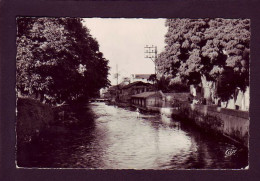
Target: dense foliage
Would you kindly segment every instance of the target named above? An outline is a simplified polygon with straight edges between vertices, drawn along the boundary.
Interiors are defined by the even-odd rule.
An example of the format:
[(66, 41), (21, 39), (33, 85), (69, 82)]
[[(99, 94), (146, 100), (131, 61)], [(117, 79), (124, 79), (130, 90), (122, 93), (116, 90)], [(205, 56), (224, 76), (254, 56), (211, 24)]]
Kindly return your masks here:
[(249, 53), (250, 31), (250, 21), (246, 19), (182, 19), (169, 19), (165, 21), (168, 29), (165, 39), (166, 44), (165, 51), (161, 53), (156, 61), (158, 70), (161, 74), (171, 78), (171, 82), (175, 83), (179, 81), (189, 84), (200, 84), (202, 75), (209, 81), (216, 81), (221, 79), (219, 83), (218, 95), (223, 99), (228, 99), (234, 92), (237, 86), (244, 91), (249, 84)]
[(79, 100), (85, 100), (95, 95), (100, 88), (108, 86), (110, 83), (107, 78), (109, 69), (108, 62), (100, 51), (98, 43), (90, 34), (88, 29), (82, 25), (81, 19), (77, 18), (18, 18), (17, 21), (18, 30), (17, 35), (17, 90), (23, 94), (30, 95), (35, 95), (41, 97), (42, 102), (44, 100), (54, 103), (69, 102)]

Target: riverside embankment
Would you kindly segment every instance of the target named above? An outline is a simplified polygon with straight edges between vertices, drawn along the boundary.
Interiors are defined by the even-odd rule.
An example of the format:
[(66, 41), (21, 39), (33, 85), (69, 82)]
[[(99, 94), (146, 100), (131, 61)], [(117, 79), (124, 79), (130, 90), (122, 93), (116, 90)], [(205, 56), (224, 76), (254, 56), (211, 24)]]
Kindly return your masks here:
[(18, 98), (17, 103), (17, 113), (16, 126), (17, 142), (18, 146), (20, 144), (28, 143), (34, 140), (39, 136), (41, 132), (47, 128), (53, 123), (54, 123), (54, 117), (55, 119), (54, 110), (50, 106), (40, 103), (39, 101), (28, 98)]
[[(234, 142), (243, 146), (248, 147), (249, 133), (249, 112), (245, 111), (235, 110), (223, 108), (213, 105), (192, 104), (187, 101), (173, 100), (172, 103), (167, 102), (163, 105), (169, 105), (167, 106), (163, 106), (159, 107), (153, 106), (143, 106), (132, 104), (132, 106), (146, 112), (156, 112), (162, 115), (179, 119), (185, 121), (189, 124), (194, 125), (201, 129), (201, 131), (206, 132), (212, 135), (216, 135), (225, 137)], [(127, 107), (131, 105), (127, 106), (121, 103), (115, 104), (121, 107)]]
[(248, 147), (249, 129), (249, 112), (244, 111), (234, 110), (213, 106), (196, 104), (192, 104), (185, 102), (179, 104), (178, 111), (173, 111), (172, 113), (173, 117), (177, 117), (190, 123), (190, 124), (194, 124), (205, 131), (210, 133), (222, 135), (238, 143)]
[[(16, 133), (16, 150), (17, 162), (18, 166), (22, 165), (19, 163), (26, 163), (28, 159), (29, 155), (28, 154), (30, 149), (36, 145), (40, 144), (44, 144), (44, 142), (49, 140), (58, 135), (65, 135), (72, 131), (72, 130), (76, 130), (83, 125), (90, 124), (86, 121), (88, 116), (86, 110), (83, 106), (52, 106), (44, 104), (36, 100), (28, 98), (18, 98), (17, 103)], [(84, 109), (84, 111), (81, 110)]]
[(151, 106), (146, 106), (132, 105), (135, 107), (145, 111), (157, 112), (168, 117), (172, 117), (178, 118), (189, 123), (190, 124), (195, 125), (201, 129), (201, 130), (211, 134), (216, 134), (221, 135), (235, 142), (243, 145), (248, 147), (249, 127), (249, 112), (245, 111), (235, 110), (223, 108), (213, 105), (192, 104), (187, 101), (173, 100), (173, 103), (168, 106), (155, 107)]

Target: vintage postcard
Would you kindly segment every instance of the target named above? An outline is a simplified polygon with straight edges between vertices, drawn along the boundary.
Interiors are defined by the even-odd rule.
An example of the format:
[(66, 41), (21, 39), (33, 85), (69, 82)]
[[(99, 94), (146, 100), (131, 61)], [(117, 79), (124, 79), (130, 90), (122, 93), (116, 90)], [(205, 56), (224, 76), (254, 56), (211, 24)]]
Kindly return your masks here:
[(17, 30), (16, 79), (17, 109), (16, 130), (16, 168), (58, 168), (109, 169), (162, 170), (235, 169), (240, 170), (249, 169), (249, 125), (250, 91), (249, 70), (250, 60), (250, 19), (204, 18), (199, 19), (183, 18), (104, 18), (36, 17), (18, 16), (16, 20)]

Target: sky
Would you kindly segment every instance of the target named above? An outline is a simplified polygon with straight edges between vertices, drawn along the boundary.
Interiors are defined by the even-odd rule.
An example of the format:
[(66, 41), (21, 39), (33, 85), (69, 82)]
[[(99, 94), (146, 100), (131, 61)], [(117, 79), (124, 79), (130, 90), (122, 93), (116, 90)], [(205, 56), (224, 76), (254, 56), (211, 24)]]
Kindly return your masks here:
[(152, 45), (157, 46), (158, 52), (159, 53), (164, 50), (165, 45), (166, 45), (164, 41), (166, 32), (167, 32), (167, 27), (165, 27), (165, 19), (144, 19), (106, 18), (84, 18), (83, 24), (90, 30), (90, 34), (97, 40), (100, 46), (100, 50), (103, 54), (105, 58), (109, 60), (109, 66), (111, 67), (109, 79), (114, 86), (117, 82), (113, 75), (116, 73), (116, 66), (118, 66), (119, 82), (124, 77), (128, 77), (132, 74), (154, 74), (154, 64), (151, 59), (144, 58), (144, 48), (146, 45), (150, 46)]

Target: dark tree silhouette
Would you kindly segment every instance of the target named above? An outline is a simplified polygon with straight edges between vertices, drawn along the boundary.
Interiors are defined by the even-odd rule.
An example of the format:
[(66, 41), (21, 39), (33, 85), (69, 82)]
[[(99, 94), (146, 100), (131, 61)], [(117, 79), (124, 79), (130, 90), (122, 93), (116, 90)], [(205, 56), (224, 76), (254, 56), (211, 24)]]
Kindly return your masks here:
[(107, 78), (109, 69), (108, 62), (99, 50), (99, 46), (97, 42), (90, 34), (88, 29), (82, 25), (81, 19), (77, 18), (18, 18), (17, 21), (18, 30), (17, 35), (17, 90), (24, 94), (40, 96), (42, 101), (45, 99), (53, 103), (69, 102), (79, 100), (85, 100), (94, 95), (100, 88), (108, 86), (110, 83)]
[[(168, 27), (168, 31), (165, 37), (166, 46), (165, 51), (161, 53), (156, 61), (159, 73), (171, 78), (173, 83), (177, 81), (177, 80), (186, 84), (198, 84), (202, 81), (202, 77), (206, 77), (207, 81), (211, 81), (216, 82), (223, 73), (225, 71), (231, 68), (234, 79), (239, 79), (239, 81), (235, 81), (235, 85), (223, 94), (218, 94), (222, 98), (231, 97), (237, 87), (241, 88), (241, 90), (245, 91), (246, 86), (249, 86), (249, 53), (250, 31), (250, 21), (246, 19), (219, 19), (170, 19), (166, 20), (166, 26)], [(227, 77), (227, 82), (233, 84), (232, 80)], [(221, 77), (224, 79), (225, 75)]]
[(156, 74), (151, 74), (147, 80), (150, 81), (154, 82), (153, 83), (153, 84), (157, 82), (157, 78)]

